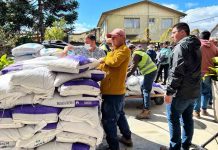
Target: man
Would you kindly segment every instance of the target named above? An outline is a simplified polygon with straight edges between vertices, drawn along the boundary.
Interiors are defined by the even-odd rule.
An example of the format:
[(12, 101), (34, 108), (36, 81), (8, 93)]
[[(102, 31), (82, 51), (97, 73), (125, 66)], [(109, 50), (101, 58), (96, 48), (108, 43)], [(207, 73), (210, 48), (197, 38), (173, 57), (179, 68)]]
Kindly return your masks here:
[(193, 115), (198, 118), (200, 118), (200, 106), (201, 108), (201, 114), (207, 116), (208, 114), (207, 109), (208, 103), (211, 99), (212, 101), (212, 92), (211, 83), (212, 85), (211, 77), (209, 74), (209, 67), (214, 67), (212, 60), (212, 58), (218, 56), (218, 49), (215, 45), (214, 42), (209, 40), (210, 36), (210, 32), (208, 31), (204, 31), (200, 33), (201, 49), (202, 58), (201, 71), (201, 77), (202, 75), (201, 84), (201, 93), (199, 97), (195, 103)]
[(81, 55), (85, 56), (89, 58), (94, 58), (98, 59), (104, 57), (105, 57), (105, 53), (104, 51), (99, 49), (96, 44), (96, 37), (92, 34), (88, 34), (85, 38), (85, 42), (84, 40), (85, 45), (83, 46), (77, 46), (69, 45), (65, 47), (63, 53), (62, 51), (62, 56), (66, 56), (68, 53), (68, 51), (73, 50), (73, 53), (76, 55)]
[(132, 64), (128, 70), (127, 77), (131, 76), (136, 70), (137, 68), (138, 67), (142, 75), (144, 75), (144, 77), (143, 82), (141, 86), (141, 90), (143, 98), (143, 109), (141, 113), (136, 116), (136, 119), (149, 119), (150, 117), (150, 94), (152, 87), (153, 82), (156, 75), (157, 68), (155, 64), (146, 52), (142, 49), (135, 49), (137, 50), (133, 50), (133, 57)]
[[(176, 44), (175, 48), (174, 46), (172, 65), (170, 70), (169, 81), (167, 85), (166, 93), (165, 98), (167, 117), (169, 126), (170, 136), (170, 150), (180, 150), (181, 146), (184, 150), (188, 150), (191, 144), (194, 129), (193, 122), (192, 114), (195, 100), (197, 99), (200, 93), (200, 78), (201, 62), (200, 41), (196, 36), (190, 35), (190, 30), (188, 24), (180, 22), (174, 25), (172, 30), (172, 34), (171, 36)], [(182, 126), (183, 130), (182, 137), (181, 141), (181, 130), (180, 117), (183, 122)], [(162, 147), (161, 147), (161, 150), (167, 149)]]
[(172, 57), (172, 52), (170, 48), (168, 48), (168, 47), (170, 43), (167, 41), (163, 43), (163, 47), (160, 51), (159, 57), (158, 68), (158, 72), (156, 77), (155, 82), (158, 82), (159, 78), (162, 74), (162, 70), (164, 69), (164, 82), (161, 84), (166, 85), (166, 83), (168, 76), (170, 61), (171, 55)]
[(129, 48), (125, 44), (125, 40), (126, 36), (124, 30), (120, 29), (114, 29), (111, 33), (107, 34), (107, 38), (111, 38), (112, 40), (113, 50), (107, 54), (106, 58), (100, 59), (101, 63), (99, 69), (106, 72), (106, 78), (101, 81), (101, 90), (103, 102), (102, 105), (102, 122), (104, 130), (106, 134), (106, 139), (110, 150), (119, 150), (119, 143), (118, 139), (117, 134), (117, 124), (123, 136), (119, 140), (123, 143), (128, 146), (132, 146), (133, 144), (131, 138), (131, 133), (124, 111), (124, 101), (126, 88), (125, 83), (127, 70), (130, 59), (130, 52)]
[(156, 61), (156, 57), (157, 55), (154, 49), (155, 49), (155, 46), (153, 44), (149, 44), (147, 48), (147, 49), (146, 53), (150, 56), (151, 60), (155, 63)]

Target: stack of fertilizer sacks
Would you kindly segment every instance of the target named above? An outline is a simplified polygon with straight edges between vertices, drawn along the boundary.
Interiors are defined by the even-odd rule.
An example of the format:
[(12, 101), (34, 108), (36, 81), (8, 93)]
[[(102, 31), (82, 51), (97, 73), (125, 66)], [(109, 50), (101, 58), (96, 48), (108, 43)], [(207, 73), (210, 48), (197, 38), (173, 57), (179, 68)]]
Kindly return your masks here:
[(94, 69), (100, 64), (95, 58), (87, 58), (83, 56), (76, 56), (73, 55), (61, 58), (54, 56), (43, 56), (32, 59), (20, 61), (1, 70), (2, 75), (0, 77), (0, 150), (27, 150), (31, 149), (42, 150), (90, 150), (95, 149), (102, 142), (103, 136), (103, 130), (100, 124), (99, 105), (100, 107), (101, 100), (99, 96), (100, 92), (98, 81), (102, 80), (105, 76), (104, 72)]

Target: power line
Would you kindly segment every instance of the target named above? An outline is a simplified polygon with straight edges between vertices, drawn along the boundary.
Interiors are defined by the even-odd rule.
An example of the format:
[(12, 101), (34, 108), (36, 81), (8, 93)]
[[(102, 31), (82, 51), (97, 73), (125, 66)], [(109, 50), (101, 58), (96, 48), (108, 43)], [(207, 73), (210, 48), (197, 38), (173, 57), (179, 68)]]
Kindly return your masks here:
[(194, 23), (203, 21), (211, 19), (218, 17), (218, 16), (214, 16), (212, 17), (207, 18), (199, 20), (197, 20), (192, 22), (188, 22), (190, 25), (190, 23)]

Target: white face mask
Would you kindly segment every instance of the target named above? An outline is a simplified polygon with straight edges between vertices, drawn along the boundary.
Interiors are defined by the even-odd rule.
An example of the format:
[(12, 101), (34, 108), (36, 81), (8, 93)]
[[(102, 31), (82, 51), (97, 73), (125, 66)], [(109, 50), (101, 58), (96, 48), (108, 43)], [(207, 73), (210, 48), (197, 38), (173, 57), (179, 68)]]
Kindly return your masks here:
[(90, 44), (86, 44), (85, 42), (84, 47), (89, 50), (90, 48), (91, 50), (91, 48)]

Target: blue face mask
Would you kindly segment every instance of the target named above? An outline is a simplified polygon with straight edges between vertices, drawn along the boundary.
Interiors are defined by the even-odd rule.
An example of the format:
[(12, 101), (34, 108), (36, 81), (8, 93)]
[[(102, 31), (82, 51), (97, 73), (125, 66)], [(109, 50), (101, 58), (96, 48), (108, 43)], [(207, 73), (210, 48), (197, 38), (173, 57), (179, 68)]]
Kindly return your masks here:
[(86, 44), (85, 42), (84, 47), (87, 49), (91, 49), (91, 48), (90, 44)]

